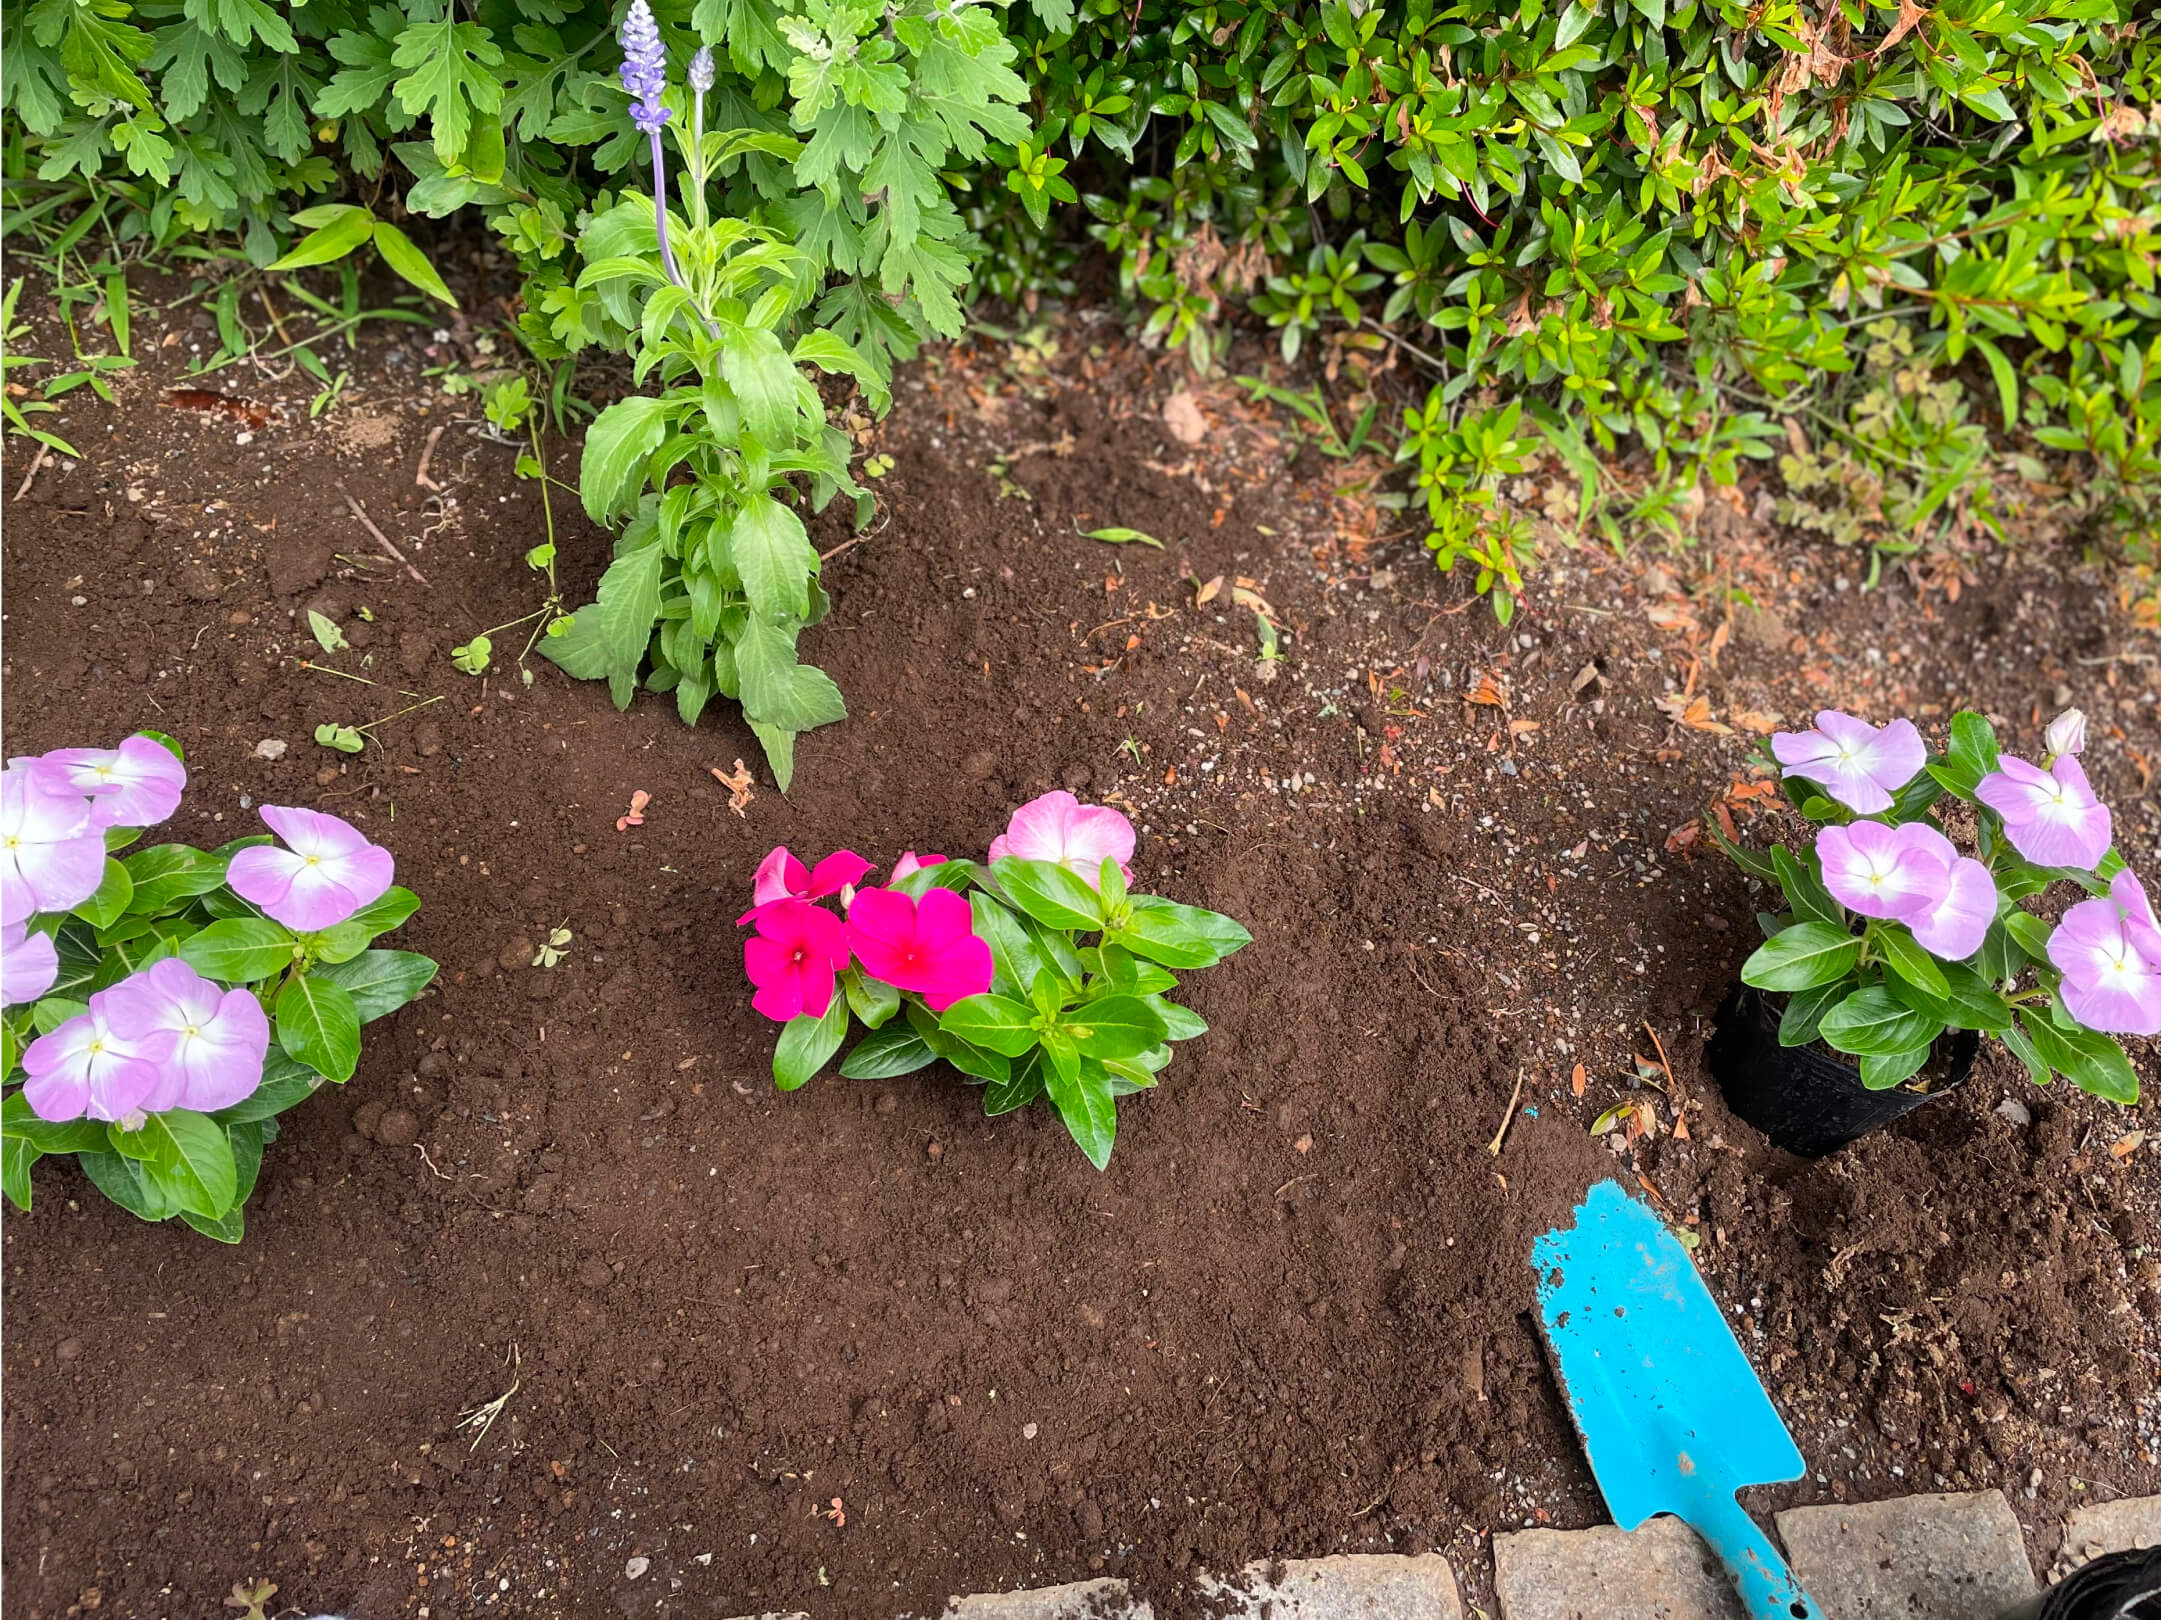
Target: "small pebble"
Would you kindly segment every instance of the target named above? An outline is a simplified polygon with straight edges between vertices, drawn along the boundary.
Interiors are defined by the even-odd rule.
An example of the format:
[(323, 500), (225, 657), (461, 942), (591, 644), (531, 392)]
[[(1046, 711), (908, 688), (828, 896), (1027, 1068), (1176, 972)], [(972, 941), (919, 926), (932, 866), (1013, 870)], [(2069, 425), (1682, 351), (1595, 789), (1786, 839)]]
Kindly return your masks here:
[(934, 1141), (928, 1145), (927, 1152), (929, 1158), (934, 1162), (941, 1159), (945, 1150), (941, 1143)]
[(1021, 1433), (1024, 1440), (1032, 1440), (1036, 1438), (1040, 1428), (1037, 1423), (1031, 1421), (1023, 1426)]
[(266, 738), (257, 743), (253, 751), (255, 756), (264, 760), (273, 761), (281, 758), (287, 753), (289, 745), (285, 740), (277, 738)]
[(625, 1567), (625, 1575), (627, 1579), (636, 1580), (642, 1577), (650, 1567), (650, 1560), (643, 1556), (635, 1556), (627, 1560)]

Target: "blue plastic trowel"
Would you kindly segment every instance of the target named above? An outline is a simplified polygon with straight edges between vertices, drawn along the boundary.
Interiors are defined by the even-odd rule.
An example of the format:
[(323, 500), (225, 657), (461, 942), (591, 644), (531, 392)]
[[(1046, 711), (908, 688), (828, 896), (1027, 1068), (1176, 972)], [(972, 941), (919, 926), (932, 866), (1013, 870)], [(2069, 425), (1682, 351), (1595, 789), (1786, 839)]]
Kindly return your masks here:
[(1685, 1249), (1653, 1211), (1609, 1179), (1593, 1187), (1575, 1212), (1574, 1226), (1547, 1232), (1533, 1243), (1542, 1329), (1561, 1389), (1610, 1512), (1620, 1529), (1634, 1530), (1655, 1514), (1672, 1514), (1687, 1523), (1722, 1560), (1751, 1616), (1758, 1620), (1821, 1620), (1821, 1612), (1800, 1586), (1768, 1539), (1735, 1499), (1739, 1487), (1800, 1479), (1805, 1462)]

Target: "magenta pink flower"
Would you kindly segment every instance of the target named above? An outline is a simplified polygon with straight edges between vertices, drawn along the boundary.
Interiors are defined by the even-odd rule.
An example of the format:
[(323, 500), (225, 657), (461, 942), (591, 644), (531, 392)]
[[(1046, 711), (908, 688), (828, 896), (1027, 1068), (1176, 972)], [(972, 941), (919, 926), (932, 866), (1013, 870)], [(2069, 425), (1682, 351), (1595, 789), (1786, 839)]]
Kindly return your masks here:
[(343, 922), (387, 891), (395, 875), (392, 855), (339, 818), (302, 808), (263, 806), (260, 815), (287, 847), (251, 846), (232, 857), (226, 881), (236, 894), (260, 907), (271, 918), (300, 933), (319, 932)]
[(235, 1104), (253, 1093), (260, 1084), (270, 1036), (269, 1020), (256, 996), (244, 989), (221, 990), (185, 962), (168, 957), (104, 991), (109, 1028), (159, 1068), (160, 1080), (136, 1105), (149, 1113), (177, 1107), (209, 1112)]
[(27, 1078), (22, 1091), (34, 1113), (47, 1121), (62, 1122), (86, 1116), (111, 1123), (140, 1110), (143, 1101), (160, 1083), (160, 1070), (135, 1043), (126, 1040), (109, 1027), (109, 990), (91, 996), (87, 1011), (30, 1043), (21, 1060)]
[(54, 750), (40, 757), (46, 764), (58, 768), (73, 789), (91, 796), (91, 823), (98, 827), (147, 827), (165, 821), (178, 807), (187, 781), (184, 765), (170, 750), (147, 736), (127, 737), (116, 749), (72, 748)]
[(2019, 854), (2038, 865), (2092, 869), (2108, 851), (2112, 836), (2112, 813), (2098, 801), (2077, 758), (2062, 753), (2047, 770), (2011, 755), (2001, 757), (1998, 770), (1981, 779), (1974, 796), (2001, 816), (2010, 842)]
[(2112, 882), (2109, 898), (2088, 899), (2070, 907), (2048, 941), (2048, 957), (2063, 975), (2060, 992), (2065, 1007), (2086, 1027), (2105, 1033), (2150, 1036), (2161, 1032), (2161, 932), (2139, 881), (2126, 870)]
[(789, 898), (812, 900), (838, 894), (873, 870), (872, 864), (851, 850), (836, 851), (808, 869), (782, 845), (771, 851), (758, 866), (754, 878), (753, 907), (736, 920), (738, 927), (750, 921), (763, 908)]
[(92, 822), (89, 801), (68, 783), (61, 771), (39, 760), (18, 760), (0, 771), (0, 924), (25, 922), (37, 912), (67, 912), (91, 897), (102, 883), (106, 856), (103, 835)]
[(53, 937), (46, 933), (28, 933), (24, 923), (18, 921), (0, 925), (0, 1005), (11, 1006), (31, 1003), (44, 996), (58, 977), (57, 949)]
[(919, 992), (932, 1012), (942, 1012), (958, 1001), (988, 990), (994, 973), (990, 946), (974, 934), (970, 902), (952, 890), (934, 887), (918, 901), (888, 888), (859, 890), (848, 910), (848, 936), (855, 955), (869, 975), (901, 990)]
[(1120, 812), (1103, 806), (1082, 806), (1070, 792), (1052, 791), (1014, 810), (1007, 831), (992, 842), (987, 855), (994, 861), (1005, 856), (1063, 864), (1094, 887), (1099, 886), (1102, 861), (1115, 858), (1126, 871), (1136, 845), (1132, 823)]
[(891, 882), (897, 883), (921, 870), (947, 863), (948, 857), (936, 854), (917, 855), (916, 851), (908, 850), (894, 863), (890, 877)]
[(787, 1022), (801, 1015), (823, 1016), (834, 998), (837, 974), (849, 965), (848, 933), (838, 917), (807, 900), (785, 896), (755, 910), (755, 934), (744, 943), (744, 969), (757, 989), (753, 1009), (776, 1022)]
[(1948, 874), (1940, 896), (1921, 900), (1900, 916), (1923, 948), (1946, 961), (1961, 961), (1979, 949), (1996, 914), (1998, 893), (1991, 873), (1979, 860), (1959, 856), (1954, 845), (1939, 830), (1925, 823), (1909, 823), (1896, 828), (1896, 835), (1908, 847), (1936, 859)]
[(1839, 711), (1825, 710), (1816, 715), (1817, 729), (1798, 733), (1777, 733), (1771, 739), (1772, 750), (1788, 777), (1798, 776), (1819, 784), (1834, 800), (1868, 816), (1891, 808), (1896, 793), (1921, 771), (1926, 761), (1926, 747), (1912, 722), (1900, 718), (1880, 729)]
[[(1950, 881), (1950, 862), (1923, 834), (1942, 835), (1917, 823), (1894, 828), (1865, 820), (1848, 826), (1827, 826), (1818, 834), (1816, 845), (1826, 887), (1841, 904), (1865, 917), (1897, 920), (1941, 902)], [(1946, 839), (1942, 850), (1951, 849)]]

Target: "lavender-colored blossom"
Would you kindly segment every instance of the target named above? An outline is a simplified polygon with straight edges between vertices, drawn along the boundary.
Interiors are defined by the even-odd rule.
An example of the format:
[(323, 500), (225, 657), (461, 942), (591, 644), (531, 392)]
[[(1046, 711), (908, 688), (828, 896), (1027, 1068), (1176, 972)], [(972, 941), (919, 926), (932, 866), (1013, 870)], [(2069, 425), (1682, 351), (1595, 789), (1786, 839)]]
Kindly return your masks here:
[(40, 757), (48, 765), (58, 768), (72, 787), (90, 796), (92, 826), (146, 828), (164, 821), (178, 808), (187, 779), (183, 764), (167, 747), (144, 735), (129, 736), (115, 749), (71, 748), (52, 751)]
[(85, 1117), (111, 1122), (141, 1111), (142, 1100), (160, 1083), (160, 1069), (135, 1045), (113, 1031), (108, 1018), (110, 989), (91, 996), (87, 1011), (30, 1043), (21, 1060), (27, 1078), (22, 1091), (33, 1112), (46, 1121), (62, 1122)]
[(206, 1113), (238, 1103), (259, 1087), (270, 1036), (269, 1021), (259, 1000), (246, 989), (222, 990), (183, 961), (169, 957), (125, 979), (104, 993), (109, 1028), (159, 1068), (159, 1082), (136, 1104), (147, 1113), (178, 1107)]
[(1840, 903), (1861, 916), (1902, 921), (1919, 910), (1940, 904), (1950, 881), (1950, 863), (1924, 839), (1913, 836), (1918, 823), (1895, 828), (1865, 821), (1846, 826), (1825, 826), (1815, 842), (1825, 885)]
[(1814, 731), (1774, 734), (1771, 749), (1789, 777), (1801, 777), (1821, 785), (1833, 799), (1866, 816), (1890, 809), (1896, 793), (1918, 774), (1926, 762), (1926, 748), (1912, 722), (1900, 718), (1880, 729), (1840, 711), (1819, 711)]
[(2080, 709), (2071, 708), (2064, 711), (2045, 729), (2044, 740), (2050, 760), (2063, 755), (2076, 755), (2082, 752), (2086, 741), (2086, 718)]
[(91, 897), (102, 883), (106, 856), (103, 835), (92, 822), (89, 799), (70, 785), (61, 771), (39, 760), (23, 760), (9, 765), (0, 775), (0, 924), (21, 923), (39, 911), (68, 911)]
[(716, 65), (714, 55), (709, 46), (701, 46), (693, 56), (687, 68), (687, 80), (692, 90), (701, 95), (711, 90), (716, 82)]
[(638, 129), (656, 137), (671, 116), (663, 101), (667, 83), (666, 55), (661, 35), (647, 0), (632, 0), (617, 34), (623, 57), (619, 72), (622, 85), (632, 98), (631, 116)]
[(1915, 850), (1940, 863), (1948, 875), (1940, 895), (1920, 900), (1900, 917), (1924, 949), (1947, 961), (1962, 961), (1979, 949), (1996, 914), (1998, 895), (1993, 876), (1981, 861), (1959, 855), (1949, 839), (1928, 823), (1908, 823), (1895, 829), (1895, 836), (1909, 849)]
[(1998, 770), (1983, 778), (1975, 789), (1975, 797), (2002, 817), (2009, 840), (2018, 853), (2036, 865), (2092, 869), (2111, 847), (2112, 827), (2111, 811), (2096, 798), (2077, 759), (2064, 753), (2046, 769), (2012, 756), (2001, 757)]
[(0, 1005), (15, 1006), (36, 1001), (48, 991), (57, 978), (58, 964), (56, 943), (48, 933), (28, 933), (22, 921), (0, 925)]
[(226, 879), (233, 892), (259, 906), (267, 915), (299, 932), (316, 932), (340, 924), (388, 890), (394, 875), (393, 857), (340, 818), (301, 808), (262, 806), (259, 814), (288, 847), (250, 846), (232, 857)]
[(2150, 1036), (2161, 1032), (2161, 934), (2139, 882), (2125, 871), (2112, 883), (2110, 897), (2085, 900), (2069, 908), (2048, 942), (2048, 957), (2063, 975), (2060, 992), (2065, 1007), (2086, 1027), (2105, 1033)]

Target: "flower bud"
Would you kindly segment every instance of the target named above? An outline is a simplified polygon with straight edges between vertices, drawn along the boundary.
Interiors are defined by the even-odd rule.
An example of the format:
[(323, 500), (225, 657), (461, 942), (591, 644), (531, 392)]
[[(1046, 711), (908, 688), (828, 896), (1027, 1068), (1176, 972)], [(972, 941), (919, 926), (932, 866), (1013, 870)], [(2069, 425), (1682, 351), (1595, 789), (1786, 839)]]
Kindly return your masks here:
[(716, 70), (714, 56), (710, 47), (701, 46), (689, 63), (687, 73), (689, 85), (693, 91), (702, 94), (712, 89), (716, 79)]
[(2086, 718), (2081, 710), (2071, 707), (2055, 718), (2046, 729), (2044, 742), (2050, 756), (2076, 755), (2082, 752), (2086, 739)]

